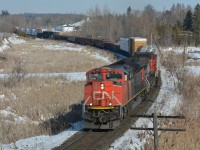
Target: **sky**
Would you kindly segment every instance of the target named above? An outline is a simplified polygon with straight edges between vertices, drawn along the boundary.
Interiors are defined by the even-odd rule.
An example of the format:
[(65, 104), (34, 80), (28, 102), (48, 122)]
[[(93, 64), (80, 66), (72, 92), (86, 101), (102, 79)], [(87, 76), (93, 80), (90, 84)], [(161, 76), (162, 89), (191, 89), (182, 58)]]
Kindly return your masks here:
[(95, 8), (95, 6), (99, 6), (101, 8), (107, 7), (112, 13), (125, 13), (129, 5), (132, 9), (137, 10), (143, 10), (144, 7), (149, 4), (153, 6), (153, 8), (159, 11), (167, 10), (170, 9), (173, 4), (182, 3), (186, 5), (190, 5), (194, 8), (200, 1), (198, 0), (0, 0), (0, 11), (3, 10), (8, 10), (8, 12), (12, 14), (27, 13), (64, 13), (62, 14), (69, 13), (73, 13), (80, 14), (78, 13), (86, 14), (91, 8)]

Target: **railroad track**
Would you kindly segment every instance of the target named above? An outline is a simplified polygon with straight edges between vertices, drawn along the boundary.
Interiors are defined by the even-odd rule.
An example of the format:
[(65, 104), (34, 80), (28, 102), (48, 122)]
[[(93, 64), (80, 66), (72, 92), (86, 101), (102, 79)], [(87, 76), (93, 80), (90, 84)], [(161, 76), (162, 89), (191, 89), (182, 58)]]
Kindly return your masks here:
[[(77, 133), (71, 138), (64, 143), (59, 147), (58, 147), (53, 150), (58, 150), (75, 149), (73, 150), (79, 149), (86, 150), (90, 149), (91, 145), (90, 145), (92, 140), (93, 143), (97, 142), (94, 140), (93, 140), (95, 135), (95, 139), (97, 140), (102, 137), (102, 135), (106, 133), (107, 131), (100, 130), (96, 130), (90, 129), (92, 130), (83, 130)], [(85, 136), (87, 136), (87, 139), (91, 139), (91, 140), (87, 140), (91, 142), (86, 142), (84, 139)]]
[[(130, 116), (133, 115), (135, 115), (144, 114), (153, 103), (156, 99), (159, 93), (160, 87), (160, 86), (155, 87), (157, 88), (152, 89), (150, 94), (148, 95), (146, 100), (142, 101), (123, 121), (118, 127), (113, 130), (90, 130), (84, 131), (84, 130), (77, 133), (70, 138), (59, 147), (58, 147), (53, 150), (68, 150), (66, 149), (73, 150), (106, 150), (110, 148), (114, 148), (111, 144), (118, 138), (122, 136), (130, 127), (133, 123), (134, 124), (137, 119)], [(159, 85), (161, 85), (160, 83), (159, 81)]]
[(80, 140), (82, 139), (80, 138), (83, 138), (91, 132), (92, 132), (92, 128), (91, 130), (84, 130), (80, 131), (73, 136), (76, 138), (73, 138), (73, 137), (68, 140), (68, 141), (64, 143), (59, 147), (55, 148), (55, 150), (64, 150), (69, 149), (70, 146), (74, 144)]

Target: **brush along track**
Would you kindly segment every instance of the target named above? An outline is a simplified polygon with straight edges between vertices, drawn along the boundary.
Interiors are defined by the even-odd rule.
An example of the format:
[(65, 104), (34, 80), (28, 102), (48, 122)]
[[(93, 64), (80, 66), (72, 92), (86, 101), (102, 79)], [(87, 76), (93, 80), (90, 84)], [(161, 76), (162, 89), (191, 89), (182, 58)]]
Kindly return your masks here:
[(73, 136), (59, 147), (55, 148), (55, 150), (62, 150), (66, 149), (73, 150), (106, 150), (113, 146), (110, 145), (115, 141), (115, 140), (123, 135), (137, 119), (138, 118), (129, 117), (132, 115), (144, 114), (153, 103), (156, 99), (159, 93), (161, 83), (159, 80), (159, 86), (156, 87), (151, 89), (151, 93), (147, 96), (146, 100), (142, 101), (122, 122), (118, 127), (113, 130), (99, 130), (101, 131), (96, 130), (82, 131), (79, 132)]

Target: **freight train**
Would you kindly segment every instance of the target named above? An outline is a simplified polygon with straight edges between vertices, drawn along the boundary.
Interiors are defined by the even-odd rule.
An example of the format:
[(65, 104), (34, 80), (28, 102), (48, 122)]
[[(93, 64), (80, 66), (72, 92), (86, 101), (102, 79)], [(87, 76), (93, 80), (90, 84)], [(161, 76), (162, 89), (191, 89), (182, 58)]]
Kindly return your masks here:
[(159, 75), (158, 76), (157, 61), (157, 55), (151, 50), (147, 52), (141, 50), (143, 46), (147, 45), (147, 41), (146, 38), (131, 37), (129, 38), (120, 38), (120, 45), (107, 41), (103, 40), (83, 37), (60, 35), (54, 34), (54, 39), (65, 40), (70, 42), (77, 43), (83, 45), (88, 45), (93, 46), (111, 51), (122, 55), (127, 56), (127, 58), (114, 63), (109, 65), (98, 68), (94, 68), (86, 73), (86, 83), (84, 89), (83, 118), (85, 128), (92, 129), (113, 129), (119, 125), (121, 121), (125, 118), (132, 109), (132, 107), (138, 98), (144, 99), (152, 86), (156, 85)]
[(98, 68), (94, 68), (86, 73), (86, 83), (84, 87), (84, 96), (83, 113), (83, 117), (85, 128), (96, 129), (113, 129), (120, 124), (120, 123), (128, 114), (131, 110), (134, 103), (137, 98), (140, 97), (144, 98), (149, 91), (151, 87), (155, 85), (158, 79), (156, 62), (156, 55), (151, 52), (147, 52), (143, 53), (135, 54), (136, 55), (109, 65)]

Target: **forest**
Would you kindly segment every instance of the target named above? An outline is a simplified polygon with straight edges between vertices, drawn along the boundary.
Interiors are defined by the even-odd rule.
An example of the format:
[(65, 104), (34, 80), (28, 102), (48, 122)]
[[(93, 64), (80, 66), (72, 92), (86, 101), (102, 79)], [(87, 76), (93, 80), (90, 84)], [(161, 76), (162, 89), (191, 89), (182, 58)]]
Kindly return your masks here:
[(149, 5), (145, 6), (143, 10), (133, 10), (130, 5), (123, 14), (113, 14), (106, 6), (102, 9), (97, 6), (95, 8), (91, 9), (85, 14), (34, 14), (30, 13), (20, 14), (11, 14), (6, 10), (1, 10), (0, 23), (0, 32), (12, 32), (13, 27), (46, 28), (48, 29), (53, 28), (57, 25), (74, 23), (80, 21), (88, 17), (91, 19), (85, 23), (80, 29), (76, 35), (83, 36), (91, 36), (97, 38), (102, 38), (110, 41), (117, 42), (120, 37), (130, 37), (132, 36), (145, 37), (150, 40), (151, 35), (153, 34), (155, 39), (159, 44), (163, 46), (178, 45), (184, 44), (187, 39), (187, 45), (193, 45), (198, 46), (200, 43), (199, 37), (200, 35), (200, 4), (198, 4), (193, 8), (180, 3), (173, 4), (169, 10), (159, 11), (155, 10), (153, 6)]

